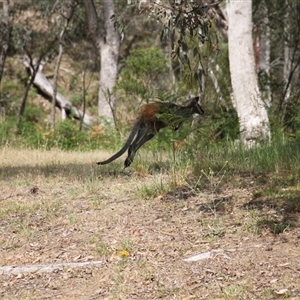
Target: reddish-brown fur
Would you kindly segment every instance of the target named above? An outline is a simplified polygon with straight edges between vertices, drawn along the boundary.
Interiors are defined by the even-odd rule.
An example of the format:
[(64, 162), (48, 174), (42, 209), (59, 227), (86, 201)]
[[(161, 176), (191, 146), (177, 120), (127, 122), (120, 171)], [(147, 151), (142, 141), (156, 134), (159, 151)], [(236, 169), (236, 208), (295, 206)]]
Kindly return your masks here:
[(96, 163), (101, 165), (109, 163), (119, 157), (128, 149), (128, 156), (125, 162), (125, 167), (127, 167), (131, 164), (138, 149), (145, 143), (155, 136), (155, 134), (161, 129), (170, 126), (175, 130), (179, 128), (183, 122), (194, 114), (203, 114), (204, 112), (199, 103), (198, 104), (199, 97), (195, 97), (187, 106), (181, 106), (170, 103), (151, 103), (147, 104), (140, 109), (138, 117), (128, 138), (123, 147), (115, 154), (110, 158), (104, 161)]

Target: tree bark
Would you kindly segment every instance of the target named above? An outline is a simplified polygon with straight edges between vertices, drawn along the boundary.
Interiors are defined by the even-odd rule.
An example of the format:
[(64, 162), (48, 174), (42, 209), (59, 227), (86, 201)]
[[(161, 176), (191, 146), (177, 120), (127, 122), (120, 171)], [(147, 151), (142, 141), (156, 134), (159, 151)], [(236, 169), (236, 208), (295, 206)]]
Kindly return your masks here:
[(262, 17), (263, 19), (262, 26), (259, 26), (260, 35), (259, 50), (259, 67), (260, 75), (263, 79), (264, 85), (261, 90), (263, 98), (267, 106), (270, 107), (271, 105), (271, 95), (270, 72), (270, 56), (271, 52), (270, 31), (268, 12), (265, 0), (263, 0), (260, 5), (260, 9), (263, 15)]
[(0, 21), (1, 40), (0, 63), (0, 84), (2, 79), (4, 68), (4, 66), (6, 58), (9, 45), (10, 36), (9, 17), (9, 0), (3, 0), (3, 12), (2, 14), (0, 13), (1, 20)]
[(290, 24), (289, 20), (290, 16), (289, 9), (288, 1), (285, 1), (286, 7), (286, 9), (284, 27), (285, 38), (284, 43), (284, 65), (283, 70), (284, 84), (285, 84), (283, 100), (282, 110), (285, 112), (290, 97), (291, 91), (290, 77), (292, 66), (291, 55), (292, 51), (289, 44), (290, 34)]
[[(51, 107), (51, 125), (53, 129), (55, 126), (55, 109), (56, 105), (57, 85), (57, 81), (59, 72), (59, 68), (61, 63), (63, 52), (63, 48), (62, 41), (63, 37), (67, 24), (66, 22), (66, 25), (62, 30), (59, 36), (59, 51), (57, 59), (57, 62), (55, 67), (53, 83), (53, 93)], [(63, 109), (62, 112), (62, 120), (65, 118), (65, 114)]]
[[(1, 37), (2, 39), (0, 49), (1, 47), (0, 54), (0, 87), (1, 85), (2, 79), (4, 71), (5, 62), (7, 55), (8, 50), (10, 41), (10, 35), (9, 14), (9, 0), (3, 0), (3, 11), (2, 15), (0, 12), (0, 25)], [(0, 117), (5, 114), (4, 113), (4, 109), (5, 105), (4, 104), (4, 100), (2, 99), (1, 90), (3, 89), (0, 89)]]
[(116, 83), (118, 74), (118, 63), (120, 44), (120, 37), (118, 31), (114, 28), (114, 24), (110, 17), (115, 13), (114, 1), (103, 1), (103, 20), (102, 24), (99, 23), (99, 19), (95, 5), (93, 0), (84, 0), (85, 5), (89, 31), (99, 54), (101, 66), (99, 83), (98, 106), (98, 113), (100, 120), (110, 123), (112, 126), (114, 123), (114, 114), (115, 98), (113, 94), (113, 89)]
[[(28, 66), (31, 71), (31, 76), (28, 82), (27, 83), (23, 96), (20, 107), (19, 112), (17, 117), (16, 132), (18, 135), (20, 132), (20, 127), (22, 119), (24, 114), (28, 96), (30, 89), (34, 82), (37, 70), (38, 69), (43, 67), (42, 62), (42, 57), (39, 58), (35, 65), (33, 65), (33, 61), (31, 57), (27, 56), (26, 57), (26, 62)], [(25, 60), (24, 58), (24, 60), (23, 63)]]
[(255, 70), (255, 66), (252, 35), (252, 1), (229, 0), (227, 4), (229, 27), (228, 34), (230, 70), (234, 101), (234, 105), (237, 111), (239, 121), (241, 142), (247, 146), (251, 146), (261, 141), (265, 140), (269, 141), (271, 136), (268, 116), (266, 108), (259, 91), (257, 77)]

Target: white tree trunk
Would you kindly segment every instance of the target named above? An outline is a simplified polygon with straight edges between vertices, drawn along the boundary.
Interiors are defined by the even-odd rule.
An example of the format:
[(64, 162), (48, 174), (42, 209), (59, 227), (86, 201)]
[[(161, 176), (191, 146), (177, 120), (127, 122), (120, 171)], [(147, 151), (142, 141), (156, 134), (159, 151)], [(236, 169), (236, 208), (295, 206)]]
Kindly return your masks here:
[(120, 43), (120, 37), (118, 31), (115, 29), (113, 20), (111, 18), (115, 12), (114, 0), (102, 2), (103, 8), (103, 16), (99, 19), (95, 4), (93, 0), (85, 0), (85, 4), (89, 29), (92, 38), (99, 52), (100, 60), (101, 64), (99, 84), (98, 109), (99, 118), (113, 125), (114, 123), (114, 112), (115, 98), (113, 94), (113, 89), (116, 83), (118, 74), (118, 62)]
[(114, 124), (114, 117), (115, 97), (113, 93), (113, 89), (117, 81), (118, 69), (118, 51), (115, 51), (111, 45), (103, 45), (100, 50), (101, 61), (100, 78), (99, 84), (98, 107), (98, 116), (103, 119), (112, 124)]
[(252, 35), (252, 1), (228, 0), (227, 4), (229, 28), (228, 31), (229, 55), (230, 69), (234, 101), (234, 105), (237, 111), (240, 126), (241, 142), (246, 145), (251, 146), (263, 140), (270, 140), (270, 130), (269, 121), (266, 108), (259, 92), (257, 77), (255, 70), (255, 66)]

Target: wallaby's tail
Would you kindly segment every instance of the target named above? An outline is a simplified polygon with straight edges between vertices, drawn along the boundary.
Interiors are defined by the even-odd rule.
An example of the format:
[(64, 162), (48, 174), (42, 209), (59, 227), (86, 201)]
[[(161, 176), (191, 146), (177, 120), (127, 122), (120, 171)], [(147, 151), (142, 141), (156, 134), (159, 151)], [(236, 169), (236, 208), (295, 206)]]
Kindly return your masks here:
[(123, 147), (116, 153), (111, 157), (108, 159), (104, 161), (97, 162), (98, 165), (102, 165), (107, 164), (113, 161), (119, 157), (126, 152), (138, 131), (140, 127), (140, 121), (137, 121), (134, 125), (129, 136), (128, 137)]

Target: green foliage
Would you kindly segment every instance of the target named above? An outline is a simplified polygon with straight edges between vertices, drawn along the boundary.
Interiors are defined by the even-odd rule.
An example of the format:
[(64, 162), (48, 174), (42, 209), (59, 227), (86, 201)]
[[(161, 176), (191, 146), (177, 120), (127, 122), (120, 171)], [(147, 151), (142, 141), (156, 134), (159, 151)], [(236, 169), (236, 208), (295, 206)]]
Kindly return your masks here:
[(72, 95), (70, 99), (71, 103), (75, 106), (79, 107), (82, 103), (82, 94), (77, 93), (77, 94)]
[[(22, 97), (22, 92), (23, 92), (19, 82), (13, 79), (9, 81), (9, 78), (4, 77), (2, 82), (1, 89), (1, 98), (0, 103), (1, 101), (1, 106), (5, 108), (6, 115), (7, 114), (11, 115), (15, 115), (18, 113), (20, 100)], [(12, 67), (14, 66), (10, 66), (8, 67)]]
[(46, 133), (44, 137), (46, 147), (48, 148), (52, 148), (54, 147), (59, 148), (65, 150), (70, 150), (76, 148), (84, 143), (84, 135), (82, 131), (79, 131), (78, 127), (75, 126), (71, 120), (66, 120), (63, 122), (59, 122), (56, 127), (55, 130), (51, 130)]
[(20, 124), (18, 138), (15, 143), (19, 146), (27, 146), (35, 148), (38, 148), (42, 145), (43, 141), (43, 137), (42, 133), (37, 125), (32, 122), (23, 120)]
[(157, 82), (162, 78), (162, 75), (166, 75), (168, 70), (166, 57), (158, 50), (153, 48), (147, 48), (145, 49), (135, 50), (131, 51), (130, 55), (124, 61), (125, 66), (120, 75), (120, 78), (116, 88), (119, 90), (123, 90), (125, 93), (143, 98), (148, 98), (149, 94), (154, 93), (154, 88), (162, 88), (164, 84), (163, 80), (161, 80), (161, 84), (157, 86)]
[(30, 122), (34, 124), (34, 123), (38, 123), (42, 122), (43, 117), (45, 116), (45, 112), (43, 111), (41, 111), (41, 109), (35, 105), (32, 105), (28, 104), (25, 110), (23, 117), (23, 119)]
[(228, 162), (227, 168), (232, 175), (247, 173), (245, 174), (256, 174), (279, 173), (288, 170), (296, 180), (300, 178), (300, 155), (297, 142), (285, 140), (284, 136), (277, 135), (279, 136), (274, 136), (272, 143), (267, 143), (250, 149), (243, 147), (238, 143), (230, 141), (222, 141), (222, 143), (208, 144), (198, 144), (193, 150), (194, 154), (190, 154), (195, 163), (194, 167), (194, 171), (196, 175), (200, 176), (202, 171), (212, 169), (217, 172), (223, 168), (225, 162)]
[(0, 122), (0, 145), (10, 144), (13, 137), (13, 129), (14, 123), (10, 122), (7, 121), (9, 120), (5, 120), (5, 121)]
[(120, 134), (111, 129), (104, 128), (96, 125), (92, 127), (87, 131), (83, 131), (79, 130), (79, 124), (69, 119), (62, 122), (58, 122), (54, 130), (51, 129), (40, 120), (42, 117), (38, 108), (28, 106), (26, 110), (23, 118), (20, 124), (20, 128), (16, 136), (16, 117), (8, 117), (0, 123), (0, 146), (9, 144), (18, 147), (40, 148), (49, 149), (56, 148), (64, 150), (75, 150), (86, 151), (104, 148), (108, 149), (109, 148), (115, 150), (120, 147), (123, 141)]
[(43, 133), (43, 137), (42, 146), (48, 149), (55, 148), (66, 150), (79, 150), (84, 151), (102, 148), (116, 147), (115, 146), (119, 137), (117, 134), (113, 133), (109, 130), (106, 130), (99, 126), (94, 126), (88, 131), (83, 131), (79, 130), (79, 125), (68, 119), (64, 121), (57, 124), (54, 130), (48, 130)]
[[(202, 63), (203, 49), (203, 44), (208, 44), (210, 48), (210, 52), (218, 48), (219, 40), (216, 27), (213, 23), (214, 19), (213, 14), (208, 13), (210, 8), (194, 1), (185, 1), (181, 2), (175, 1), (161, 1), (158, 3), (144, 3), (142, 4), (138, 1), (131, 1), (127, 4), (134, 4), (139, 13), (147, 13), (149, 17), (161, 22), (162, 25), (161, 40), (170, 42), (173, 57), (178, 59), (190, 72), (197, 81), (201, 82), (201, 78), (204, 72)], [(125, 22), (121, 16), (120, 18), (115, 18), (116, 23), (122, 31), (123, 30)], [(214, 7), (213, 3), (210, 7)]]
[(286, 113), (284, 117), (284, 127), (286, 132), (289, 136), (291, 138), (298, 139), (299, 141), (300, 133), (300, 100), (299, 93), (298, 93), (291, 95), (289, 105), (287, 108)]

